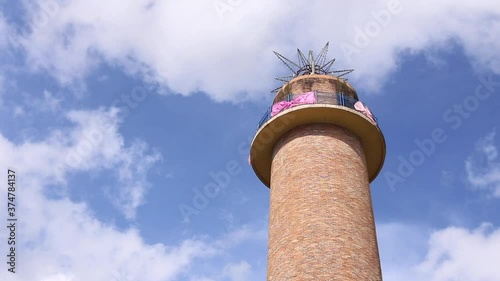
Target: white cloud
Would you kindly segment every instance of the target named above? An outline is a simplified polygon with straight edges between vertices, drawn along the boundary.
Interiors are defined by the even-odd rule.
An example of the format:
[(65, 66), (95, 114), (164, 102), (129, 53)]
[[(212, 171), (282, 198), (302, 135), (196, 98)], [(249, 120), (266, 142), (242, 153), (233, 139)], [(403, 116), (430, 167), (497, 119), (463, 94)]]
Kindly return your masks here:
[[(53, 95), (50, 91), (44, 90), (40, 98), (37, 94), (23, 94), (24, 98), (23, 104), (28, 108), (29, 108), (29, 112), (57, 113), (60, 109), (60, 105), (62, 101), (62, 98), (58, 98)], [(14, 114), (19, 114), (24, 115), (26, 112), (22, 106), (17, 106), (14, 110)]]
[(471, 231), (463, 228), (450, 227), (440, 231), (435, 232), (431, 237), (429, 244), (429, 249), (425, 261), (419, 265), (418, 270), (425, 273), (430, 277), (424, 280), (432, 281), (445, 281), (449, 280), (464, 281), (495, 281), (500, 280), (500, 270), (498, 267), (498, 261), (500, 258), (500, 229), (494, 229), (491, 225), (485, 224)]
[[(44, 191), (58, 184), (64, 183), (71, 172), (92, 171), (96, 169), (117, 169), (119, 174), (118, 180), (125, 190), (143, 190), (148, 167), (156, 156), (145, 154), (145, 144), (141, 143), (127, 147), (117, 131), (118, 120), (114, 109), (108, 110), (101, 109), (93, 111), (72, 111), (67, 116), (76, 125), (66, 130), (53, 131), (47, 139), (39, 142), (26, 142), (22, 144), (15, 144), (0, 135), (0, 166), (4, 172), (8, 166), (15, 168), (18, 176), (16, 196), (19, 217), (17, 242), (18, 272), (14, 275), (5, 270), (0, 271), (0, 279), (7, 280), (172, 280), (181, 273), (195, 258), (211, 256), (217, 251), (202, 240), (184, 240), (172, 248), (161, 244), (150, 245), (145, 243), (136, 229), (117, 230), (113, 225), (107, 225), (98, 221), (85, 203), (74, 203), (64, 196), (59, 199), (50, 199), (46, 197)], [(130, 180), (131, 175), (139, 175), (139, 179), (131, 187), (124, 183)], [(88, 145), (87, 150), (78, 148), (84, 144)], [(74, 159), (69, 162), (67, 155), (73, 155)], [(135, 207), (125, 203), (124, 208)], [(4, 221), (6, 212), (1, 212)], [(6, 238), (2, 231), (2, 240)], [(6, 182), (4, 174), (1, 179)]]
[(248, 262), (244, 261), (240, 261), (242, 262), (227, 265), (224, 270), (225, 271), (225, 275), (232, 281), (245, 281), (250, 280), (251, 274), (251, 266)]
[(55, 112), (60, 108), (60, 104), (62, 100), (55, 97), (54, 97), (52, 93), (46, 90), (44, 90), (43, 95), (43, 99), (41, 103), (41, 107), (42, 106), (44, 110), (47, 110), (51, 112)]
[(3, 106), (3, 102), (2, 97), (4, 93), (4, 92), (3, 88), (4, 90), (5, 77), (3, 76), (4, 74), (1, 70), (0, 73), (0, 108), (4, 107)]
[(468, 181), (473, 187), (487, 190), (495, 197), (500, 197), (500, 162), (498, 159), (498, 151), (494, 141), (496, 132), (492, 131), (487, 135), (476, 143), (476, 147), (474, 153), (466, 160), (465, 165)]
[(162, 158), (157, 151), (148, 154), (148, 147), (145, 142), (137, 140), (127, 147), (122, 136), (118, 132), (118, 125), (120, 121), (117, 116), (118, 112), (114, 109), (107, 111), (102, 110), (95, 111), (70, 111), (67, 117), (78, 125), (78, 130), (71, 132), (71, 146), (66, 149), (68, 153), (65, 158), (66, 164), (78, 169), (101, 171), (101, 169), (116, 168), (119, 186), (107, 187), (106, 193), (115, 205), (123, 211), (127, 218), (134, 218), (136, 209), (143, 203), (145, 192), (149, 186), (147, 179), (147, 174), (151, 166)]
[(74, 279), (74, 277), (70, 275), (58, 274), (56, 274), (51, 276), (45, 277), (40, 281), (73, 281)]
[[(401, 53), (413, 53), (449, 47), (451, 39), (459, 43), (477, 67), (500, 73), (500, 56), (496, 50), (500, 45), (500, 33), (494, 31), (500, 29), (500, 7), (495, 0), (461, 1), (401, 1), (400, 7), (391, 9), (395, 13), (389, 14), (388, 7), (395, 1), (380, 0), (363, 3), (344, 1), (303, 1), (291, 3), (284, 1), (228, 1), (224, 0), (204, 1), (200, 0), (171, 2), (165, 1), (119, 1), (77, 0), (61, 4), (51, 9), (29, 5), (30, 16), (45, 14), (46, 20), (36, 26), (33, 33), (26, 36), (27, 63), (35, 68), (45, 69), (64, 83), (71, 83), (86, 76), (94, 67), (103, 61), (121, 67), (130, 74), (138, 74), (161, 83), (164, 87), (183, 94), (204, 91), (217, 100), (237, 100), (245, 91), (253, 97), (266, 95), (274, 86), (272, 77), (288, 73), (273, 56), (270, 50), (276, 50), (292, 58), (295, 47), (318, 50), (328, 40), (335, 46), (333, 56), (338, 56), (339, 68), (350, 67), (357, 68), (351, 77), (358, 88), (376, 90), (398, 66)], [(356, 47), (353, 54), (345, 56), (339, 47), (349, 45)], [(226, 10), (216, 10), (220, 3), (225, 3)]]
[(7, 36), (9, 28), (9, 26), (4, 17), (2, 13), (0, 11), (0, 50), (2, 54), (0, 56), (0, 108), (4, 107), (3, 106), (2, 96), (5, 92), (4, 86), (5, 82), (5, 65), (3, 61), (4, 59), (5, 54), (7, 53), (6, 50), (8, 46), (8, 41)]
[[(17, 271), (15, 275), (5, 270), (0, 271), (0, 280), (26, 281), (30, 280), (65, 281), (94, 280), (100, 281), (175, 280), (182, 276), (194, 275), (187, 271), (201, 258), (205, 263), (217, 254), (227, 253), (240, 244), (263, 236), (262, 230), (244, 226), (217, 237), (184, 239), (170, 246), (161, 243), (153, 244), (146, 243), (136, 228), (117, 229), (114, 225), (101, 222), (85, 202), (73, 202), (63, 192), (56, 199), (47, 197), (46, 191), (66, 184), (74, 173), (93, 173), (105, 170), (117, 172), (116, 181), (120, 188), (107, 191), (119, 198), (118, 203), (128, 216), (132, 216), (137, 206), (142, 203), (147, 182), (147, 170), (160, 158), (156, 152), (148, 152), (145, 142), (137, 141), (127, 146), (123, 137), (118, 131), (119, 121), (116, 109), (80, 111), (70, 111), (66, 117), (74, 123), (66, 128), (52, 131), (45, 139), (35, 142), (27, 141), (18, 145), (0, 134), (0, 170), (0, 180), (5, 183), (7, 167), (15, 168), (17, 175), (16, 203), (18, 207), (17, 250)], [(0, 240), (5, 241), (7, 233), (3, 230), (0, 234)], [(0, 219), (6, 222), (6, 212), (0, 212)], [(2, 243), (0, 251), (6, 253), (6, 243)], [(1, 188), (0, 193), (6, 198), (6, 188)], [(219, 270), (221, 276), (224, 265)]]
[(455, 175), (453, 171), (443, 170), (441, 172), (440, 184), (444, 186), (450, 186), (455, 180)]
[(489, 224), (484, 224), (474, 230), (458, 227), (450, 227), (428, 233), (425, 228), (416, 226), (400, 224), (387, 224), (378, 228), (380, 250), (384, 280), (391, 281), (409, 280), (422, 281), (500, 281), (500, 270), (497, 265), (500, 258), (500, 228), (496, 228)]
[[(44, 278), (60, 280), (171, 280), (178, 275), (197, 257), (206, 257), (214, 254), (215, 250), (204, 241), (186, 240), (176, 246), (168, 247), (162, 244), (149, 245), (144, 242), (137, 230), (133, 229), (122, 231), (117, 230), (110, 225), (102, 224), (91, 215), (91, 211), (83, 204), (76, 204), (66, 199), (60, 200), (50, 200), (26, 192), (18, 194), (28, 206), (22, 208), (22, 217), (24, 222), (18, 227), (24, 231), (20, 232), (18, 258), (22, 266), (18, 266), (18, 272), (19, 280), (40, 280)], [(20, 270), (27, 267), (31, 270)]]
[(118, 131), (119, 119), (117, 110), (114, 108), (107, 110), (102, 109), (90, 111), (71, 111), (67, 113), (67, 118), (74, 123), (74, 127), (58, 130), (52, 130), (44, 141), (39, 142), (26, 141), (18, 146), (0, 135), (0, 148), (5, 161), (22, 168), (23, 174), (35, 177), (43, 184), (49, 183), (64, 184), (66, 175), (73, 172), (101, 172), (107, 170), (116, 171), (116, 177), (118, 181), (118, 186), (108, 187), (107, 192), (117, 207), (123, 211), (127, 218), (134, 218), (136, 209), (143, 203), (145, 192), (150, 185), (147, 179), (147, 174), (151, 166), (161, 159), (161, 155), (155, 151), (149, 152), (147, 144), (142, 141), (138, 140), (127, 146), (123, 138)]

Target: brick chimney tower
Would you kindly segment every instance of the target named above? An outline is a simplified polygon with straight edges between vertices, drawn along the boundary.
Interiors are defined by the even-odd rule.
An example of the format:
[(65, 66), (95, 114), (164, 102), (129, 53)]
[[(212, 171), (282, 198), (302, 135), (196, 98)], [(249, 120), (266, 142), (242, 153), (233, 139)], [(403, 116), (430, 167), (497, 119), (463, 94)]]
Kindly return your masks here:
[(310, 51), (308, 58), (298, 49), (299, 63), (292, 62), (279, 54), (275, 53), (293, 72), (291, 76), (277, 78), (287, 83), (278, 89), (272, 106), (262, 119), (251, 146), (250, 162), (256, 174), (263, 183), (270, 188), (270, 210), (267, 281), (315, 280), (364, 281), (382, 279), (369, 183), (375, 179), (383, 165), (386, 149), (384, 137), (369, 109), (359, 100), (356, 91), (341, 77), (353, 70), (329, 71), (335, 60), (326, 62), (327, 44), (315, 59)]

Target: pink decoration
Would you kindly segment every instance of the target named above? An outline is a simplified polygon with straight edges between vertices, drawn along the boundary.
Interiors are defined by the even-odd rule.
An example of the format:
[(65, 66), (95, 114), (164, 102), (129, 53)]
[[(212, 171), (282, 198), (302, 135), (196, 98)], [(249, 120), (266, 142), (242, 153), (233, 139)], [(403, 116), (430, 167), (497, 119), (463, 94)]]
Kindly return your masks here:
[(366, 115), (376, 126), (377, 124), (373, 115), (367, 106), (364, 105), (361, 101), (358, 101), (354, 104), (354, 108), (359, 111)]
[(316, 99), (314, 91), (310, 92), (309, 92), (299, 95), (291, 101), (290, 102), (286, 101), (281, 101), (277, 103), (276, 103), (272, 106), (271, 117), (275, 116), (275, 115), (284, 110), (298, 105), (305, 104), (311, 104), (316, 103)]

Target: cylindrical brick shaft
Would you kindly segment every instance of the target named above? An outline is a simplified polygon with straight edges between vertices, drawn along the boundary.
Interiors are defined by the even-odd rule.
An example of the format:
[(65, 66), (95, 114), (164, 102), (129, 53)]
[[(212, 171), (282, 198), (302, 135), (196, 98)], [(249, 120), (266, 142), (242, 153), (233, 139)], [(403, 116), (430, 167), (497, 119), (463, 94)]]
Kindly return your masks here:
[[(344, 81), (330, 75), (313, 75), (296, 76), (277, 93), (273, 104), (287, 99), (290, 94), (296, 95), (312, 91), (322, 92), (322, 99), (313, 104), (301, 105), (282, 111), (260, 126), (251, 144), (250, 162), (259, 179), (271, 190), (270, 207), (268, 267), (268, 280), (277, 281), (309, 280), (374, 281), (382, 280), (370, 194), (369, 182), (374, 180), (382, 167), (385, 156), (385, 141), (382, 133), (375, 122), (362, 113), (350, 108), (338, 99), (337, 93), (358, 100), (356, 91)], [(324, 97), (331, 93), (331, 98)]]
[(330, 124), (307, 124), (294, 128), (281, 137), (274, 148), (271, 170), (271, 184), (268, 267), (268, 281), (316, 280), (363, 281), (374, 280), (382, 280), (367, 170), (363, 148), (358, 137), (345, 128)]

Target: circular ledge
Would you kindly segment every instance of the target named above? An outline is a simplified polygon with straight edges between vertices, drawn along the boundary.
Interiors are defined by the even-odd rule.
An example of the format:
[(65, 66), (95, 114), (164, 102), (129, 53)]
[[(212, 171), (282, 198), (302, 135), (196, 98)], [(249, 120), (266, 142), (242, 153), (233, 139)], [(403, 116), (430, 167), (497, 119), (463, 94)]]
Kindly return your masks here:
[(382, 168), (385, 159), (386, 147), (384, 136), (378, 127), (369, 119), (363, 114), (355, 110), (343, 106), (326, 104), (310, 104), (306, 105), (300, 105), (284, 111), (271, 118), (259, 128), (252, 142), (250, 152), (250, 162), (255, 172), (259, 178), (266, 186), (270, 187), (270, 178), (273, 148), (280, 137), (293, 128), (300, 125), (314, 123), (324, 123), (338, 125), (347, 128), (359, 137), (365, 152), (369, 181), (371, 182), (375, 179)]

